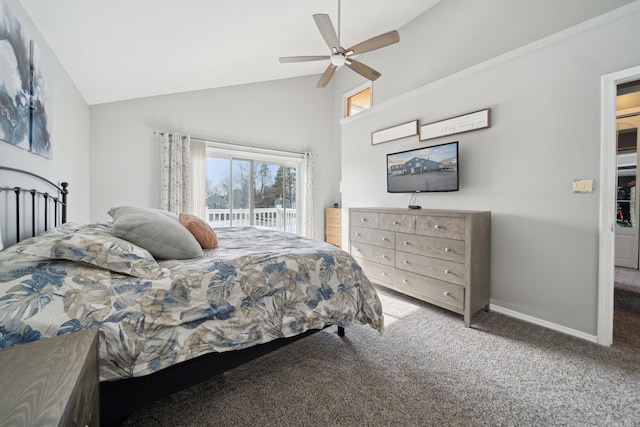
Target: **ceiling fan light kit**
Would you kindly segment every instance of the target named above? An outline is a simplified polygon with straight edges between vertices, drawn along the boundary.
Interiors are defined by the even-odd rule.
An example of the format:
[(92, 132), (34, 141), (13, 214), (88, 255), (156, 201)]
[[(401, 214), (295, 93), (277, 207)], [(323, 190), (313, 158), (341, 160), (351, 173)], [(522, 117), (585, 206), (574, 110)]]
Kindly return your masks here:
[[(351, 58), (352, 55), (356, 55), (378, 49), (399, 42), (399, 36), (398, 32), (394, 30), (374, 37), (364, 41), (348, 49), (341, 48), (339, 37), (339, 27), (337, 34), (330, 18), (327, 14), (314, 14), (313, 18), (323, 38), (327, 44), (330, 50), (330, 56), (323, 55), (284, 57), (280, 57), (279, 62), (284, 63), (303, 62), (325, 60), (329, 59), (331, 63), (323, 73), (317, 85), (318, 88), (326, 87), (335, 72), (336, 68), (345, 65), (352, 70), (366, 78), (373, 81), (382, 76), (379, 72), (358, 61)], [(338, 24), (340, 21), (340, 4), (338, 10)]]
[(344, 65), (347, 61), (346, 60), (346, 56), (343, 54), (339, 53), (337, 54), (333, 54), (331, 57), (331, 63), (336, 66), (340, 66)]

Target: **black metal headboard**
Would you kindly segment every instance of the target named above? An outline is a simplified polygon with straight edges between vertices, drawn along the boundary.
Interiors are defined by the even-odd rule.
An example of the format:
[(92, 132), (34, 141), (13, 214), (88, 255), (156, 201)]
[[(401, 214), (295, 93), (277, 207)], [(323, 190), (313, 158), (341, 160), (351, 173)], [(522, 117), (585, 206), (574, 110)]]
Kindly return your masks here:
[(58, 185), (47, 179), (31, 172), (9, 167), (0, 166), (0, 170), (18, 174), (20, 178), (16, 177), (16, 181), (25, 182), (25, 177), (32, 177), (28, 184), (16, 186), (4, 185), (4, 175), (0, 182), (0, 227), (6, 227), (0, 235), (4, 237), (5, 247), (12, 243), (19, 242), (22, 238), (35, 236), (41, 232), (67, 222), (67, 209), (68, 183), (63, 182)]

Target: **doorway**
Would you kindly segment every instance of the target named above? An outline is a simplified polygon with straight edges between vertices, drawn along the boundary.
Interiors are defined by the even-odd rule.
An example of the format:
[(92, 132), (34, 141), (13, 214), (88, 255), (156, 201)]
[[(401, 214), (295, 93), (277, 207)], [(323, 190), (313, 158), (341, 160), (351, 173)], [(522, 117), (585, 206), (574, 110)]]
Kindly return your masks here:
[[(620, 113), (621, 98), (628, 97), (640, 97), (640, 91), (632, 92), (625, 95), (620, 94), (621, 90), (618, 86), (616, 131), (617, 149), (616, 154), (617, 176), (615, 244), (615, 266), (637, 270), (639, 265), (639, 256), (638, 252), (639, 244), (639, 213), (636, 189), (636, 183), (638, 160), (638, 125), (640, 125), (640, 112), (636, 112), (625, 114)], [(640, 87), (640, 81), (634, 83)], [(640, 107), (639, 103), (634, 108)]]
[(600, 175), (601, 189), (600, 193), (599, 258), (599, 276), (597, 340), (600, 345), (610, 346), (613, 342), (614, 290), (615, 241), (618, 187), (617, 132), (618, 128), (617, 123), (618, 110), (616, 103), (619, 87), (640, 80), (640, 66), (607, 75), (602, 77), (601, 142), (601, 171)]

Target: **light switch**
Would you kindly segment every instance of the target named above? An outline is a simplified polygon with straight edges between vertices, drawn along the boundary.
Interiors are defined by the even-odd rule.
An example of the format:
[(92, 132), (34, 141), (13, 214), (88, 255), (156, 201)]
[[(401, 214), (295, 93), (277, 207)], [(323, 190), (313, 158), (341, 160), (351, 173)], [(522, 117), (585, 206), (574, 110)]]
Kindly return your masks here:
[(593, 191), (593, 181), (592, 179), (588, 180), (579, 180), (575, 179), (577, 180), (573, 180), (572, 187), (572, 191), (575, 193), (592, 193)]

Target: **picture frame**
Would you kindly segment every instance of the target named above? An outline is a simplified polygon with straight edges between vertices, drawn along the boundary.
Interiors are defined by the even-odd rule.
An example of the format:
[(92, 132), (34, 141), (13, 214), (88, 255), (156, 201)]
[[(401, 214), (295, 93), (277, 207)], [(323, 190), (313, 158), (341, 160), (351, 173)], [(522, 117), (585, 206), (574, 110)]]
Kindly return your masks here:
[(414, 120), (409, 122), (398, 125), (388, 128), (376, 131), (371, 133), (371, 145), (375, 145), (419, 134), (418, 133), (418, 120)]
[(467, 132), (490, 127), (490, 108), (480, 110), (438, 121), (425, 124), (420, 127), (420, 132), (419, 141), (428, 140), (450, 135)]

